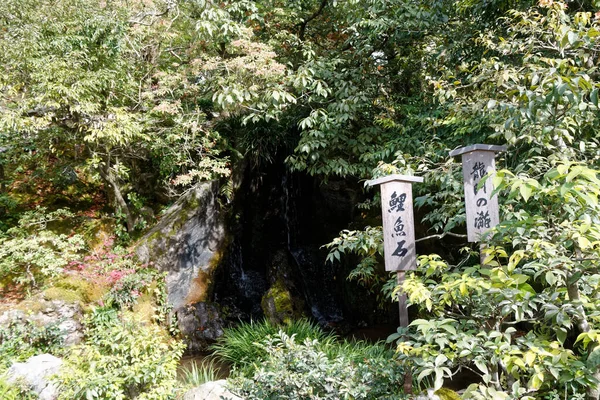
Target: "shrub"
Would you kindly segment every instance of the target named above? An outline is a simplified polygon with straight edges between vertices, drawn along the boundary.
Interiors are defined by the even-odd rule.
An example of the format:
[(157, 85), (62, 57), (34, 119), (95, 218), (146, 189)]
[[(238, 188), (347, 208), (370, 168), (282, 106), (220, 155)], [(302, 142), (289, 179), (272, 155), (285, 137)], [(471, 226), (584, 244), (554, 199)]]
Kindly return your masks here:
[(6, 380), (4, 376), (0, 374), (0, 399), (5, 400), (32, 400), (37, 398), (28, 388), (17, 385), (9, 384)]
[(82, 235), (72, 235), (58, 234), (47, 228), (47, 223), (73, 217), (69, 211), (63, 209), (47, 213), (43, 207), (23, 214), (17, 226), (10, 229), (0, 237), (0, 276), (8, 277), (9, 280), (18, 283), (35, 286), (46, 278), (58, 276), (69, 263), (79, 258), (79, 253), (84, 247), (84, 241)]
[(353, 399), (397, 399), (402, 396), (403, 375), (399, 365), (390, 358), (373, 363), (368, 358), (357, 363), (342, 350), (337, 351), (337, 356), (330, 358), (322, 348), (333, 344), (324, 345), (315, 339), (305, 339), (303, 343), (298, 343), (293, 335), (289, 337), (284, 331), (275, 336), (268, 338), (257, 344), (267, 355), (251, 376), (235, 378), (230, 381), (247, 400), (268, 400), (272, 399), (307, 400), (317, 399), (324, 400)]
[(23, 361), (34, 355), (45, 353), (57, 353), (62, 346), (63, 340), (60, 330), (56, 324), (52, 324), (42, 327), (37, 326), (34, 322), (14, 320), (10, 322), (7, 326), (0, 326), (0, 371), (4, 367), (8, 367), (10, 363)]
[(177, 383), (176, 379), (177, 367), (184, 348), (182, 343), (169, 338), (167, 334), (154, 324), (144, 326), (129, 320), (120, 321), (116, 311), (109, 308), (95, 309), (86, 324), (88, 339), (84, 345), (75, 347), (67, 358), (58, 379), (61, 389), (60, 400), (97, 399), (110, 399), (119, 400), (123, 399), (158, 400), (175, 398)]
[(152, 282), (158, 275), (156, 271), (148, 269), (140, 269), (127, 271), (115, 270), (111, 271), (110, 275), (111, 279), (114, 283), (109, 292), (105, 295), (105, 299), (108, 304), (113, 305), (119, 308), (131, 308), (137, 301), (143, 292), (149, 288)]

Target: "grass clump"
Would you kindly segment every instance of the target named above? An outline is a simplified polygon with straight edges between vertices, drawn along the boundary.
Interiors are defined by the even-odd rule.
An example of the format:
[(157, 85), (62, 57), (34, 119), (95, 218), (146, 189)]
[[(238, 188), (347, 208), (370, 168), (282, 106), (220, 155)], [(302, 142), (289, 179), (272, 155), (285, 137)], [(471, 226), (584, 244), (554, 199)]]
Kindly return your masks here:
[(184, 386), (192, 388), (193, 387), (197, 387), (207, 382), (218, 380), (222, 373), (221, 368), (215, 361), (213, 358), (209, 360), (204, 360), (200, 363), (194, 361), (185, 368), (181, 369), (180, 379)]
[(231, 364), (236, 368), (241, 369), (253, 370), (254, 364), (266, 359), (268, 354), (264, 348), (257, 344), (262, 342), (265, 338), (278, 335), (280, 331), (291, 337), (293, 334), (297, 342), (302, 342), (306, 339), (317, 340), (321, 344), (333, 343), (337, 340), (333, 333), (326, 332), (316, 324), (305, 319), (293, 321), (288, 324), (279, 326), (272, 323), (267, 320), (263, 320), (259, 322), (254, 321), (247, 323), (242, 323), (235, 327), (226, 329), (223, 336), (211, 348), (215, 354), (223, 360)]

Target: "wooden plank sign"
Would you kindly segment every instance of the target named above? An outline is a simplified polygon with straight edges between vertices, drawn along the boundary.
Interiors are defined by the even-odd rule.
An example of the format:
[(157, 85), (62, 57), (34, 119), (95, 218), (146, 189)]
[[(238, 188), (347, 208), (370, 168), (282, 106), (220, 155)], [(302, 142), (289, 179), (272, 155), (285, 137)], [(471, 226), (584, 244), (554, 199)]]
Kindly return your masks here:
[(450, 156), (462, 155), (462, 162), (464, 182), (464, 188), (466, 211), (467, 237), (469, 242), (477, 242), (482, 240), (485, 234), (499, 223), (499, 213), (498, 200), (496, 195), (491, 195), (494, 189), (492, 179), (488, 178), (483, 185), (480, 185), (481, 180), (487, 175), (493, 175), (495, 171), (495, 152), (506, 151), (506, 146), (476, 144), (451, 151)]
[(401, 271), (414, 270), (416, 266), (416, 259), (412, 188), (412, 182), (423, 182), (423, 178), (413, 176), (397, 175), (391, 175), (366, 182), (369, 186), (381, 185), (382, 216), (383, 222), (384, 245), (385, 267), (386, 271)]

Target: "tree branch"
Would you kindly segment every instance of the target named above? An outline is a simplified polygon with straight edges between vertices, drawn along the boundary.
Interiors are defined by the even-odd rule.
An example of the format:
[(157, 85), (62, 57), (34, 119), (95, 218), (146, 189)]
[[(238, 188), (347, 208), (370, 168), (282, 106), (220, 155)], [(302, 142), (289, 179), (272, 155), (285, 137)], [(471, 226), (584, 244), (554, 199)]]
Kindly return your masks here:
[(467, 234), (459, 234), (451, 232), (443, 232), (445, 233), (432, 235), (421, 238), (415, 240), (415, 242), (419, 242), (432, 239), (441, 239), (446, 236), (448, 236), (460, 238), (467, 238)]
[(318, 9), (310, 16), (302, 21), (302, 22), (296, 25), (300, 27), (298, 36), (300, 40), (304, 40), (306, 28), (308, 23), (318, 17), (324, 9), (328, 2), (328, 0), (322, 0), (320, 5)]

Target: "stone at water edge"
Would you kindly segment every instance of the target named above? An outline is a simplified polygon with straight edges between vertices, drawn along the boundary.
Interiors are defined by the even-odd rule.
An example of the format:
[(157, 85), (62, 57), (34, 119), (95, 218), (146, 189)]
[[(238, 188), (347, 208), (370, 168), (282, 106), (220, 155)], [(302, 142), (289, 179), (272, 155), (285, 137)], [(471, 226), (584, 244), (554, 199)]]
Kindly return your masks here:
[(56, 383), (48, 381), (50, 377), (58, 373), (62, 364), (62, 360), (49, 354), (41, 354), (43, 355), (33, 356), (23, 363), (16, 363), (11, 366), (7, 372), (7, 382), (11, 384), (17, 383), (20, 381), (27, 385), (39, 396), (39, 400), (56, 400), (58, 397), (58, 389)]
[(180, 307), (176, 312), (178, 326), (182, 334), (186, 339), (187, 351), (191, 353), (200, 352), (206, 350), (211, 342), (213, 342), (223, 335), (223, 322), (219, 314), (219, 311), (216, 304), (200, 302), (192, 305)]
[(244, 399), (230, 392), (227, 388), (227, 380), (219, 380), (205, 383), (188, 391), (184, 395), (183, 400), (242, 400)]

